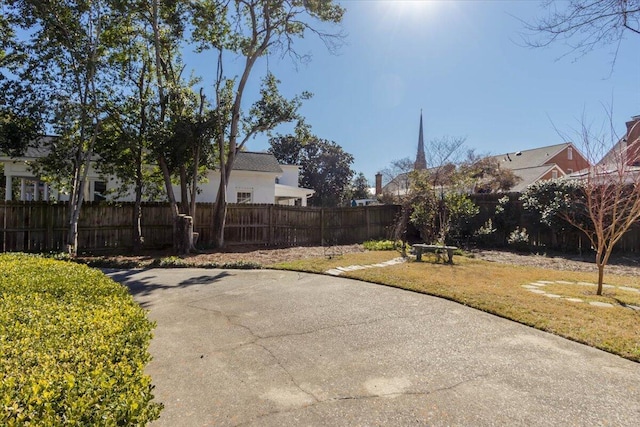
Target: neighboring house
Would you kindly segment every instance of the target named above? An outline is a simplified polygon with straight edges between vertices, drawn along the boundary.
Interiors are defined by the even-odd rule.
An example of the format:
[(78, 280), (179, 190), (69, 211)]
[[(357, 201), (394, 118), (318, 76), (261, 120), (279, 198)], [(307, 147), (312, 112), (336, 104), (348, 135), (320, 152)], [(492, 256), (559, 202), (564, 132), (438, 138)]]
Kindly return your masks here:
[(625, 134), (607, 154), (603, 158), (598, 164), (614, 164), (622, 161), (626, 166), (635, 167), (640, 166), (640, 115), (638, 116), (633, 116), (630, 121), (626, 122), (626, 126), (627, 130)]
[[(299, 166), (291, 165), (280, 165), (272, 154), (253, 152), (238, 152), (227, 187), (227, 202), (234, 203), (273, 204), (306, 206), (308, 198), (314, 194), (314, 190), (298, 187)], [(46, 154), (36, 148), (30, 148), (22, 157), (13, 158), (0, 154), (0, 161), (3, 165), (6, 179), (5, 188), (5, 200), (12, 200), (14, 182), (19, 181), (19, 200), (27, 201), (50, 200), (68, 201), (68, 196), (40, 180), (30, 171), (29, 164)], [(133, 192), (116, 198), (109, 194), (119, 186), (115, 177), (103, 177), (92, 165), (87, 176), (88, 184), (85, 193), (85, 201), (113, 200), (118, 201), (134, 201)], [(206, 175), (206, 180), (199, 185), (200, 192), (198, 196), (198, 202), (215, 202), (220, 181), (219, 170), (209, 170)], [(174, 191), (178, 200), (180, 199), (180, 188), (174, 185)]]
[(623, 182), (637, 183), (640, 173), (640, 116), (633, 116), (630, 121), (626, 122), (626, 133), (606, 154), (597, 164), (575, 172), (569, 176), (569, 179), (581, 180), (596, 177), (608, 180), (613, 179), (614, 182), (620, 180)]
[(409, 178), (410, 172), (406, 172), (398, 175), (394, 177), (386, 184), (382, 186), (381, 193), (388, 196), (397, 197), (401, 197), (406, 196), (409, 192), (410, 186), (410, 182)]
[(539, 181), (559, 178), (572, 173), (589, 167), (590, 163), (571, 142), (543, 147), (529, 150), (507, 153), (491, 157), (495, 159), (499, 162), (500, 168), (513, 170), (511, 171), (522, 180), (509, 190), (511, 192), (522, 192), (530, 185)]

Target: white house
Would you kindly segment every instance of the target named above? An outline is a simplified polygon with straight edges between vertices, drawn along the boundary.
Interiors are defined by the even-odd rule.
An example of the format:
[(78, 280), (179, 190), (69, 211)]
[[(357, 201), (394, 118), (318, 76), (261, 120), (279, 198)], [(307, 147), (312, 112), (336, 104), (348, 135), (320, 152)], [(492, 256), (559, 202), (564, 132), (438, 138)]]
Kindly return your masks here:
[[(227, 188), (227, 199), (229, 203), (273, 204), (307, 206), (307, 199), (314, 194), (314, 190), (298, 187), (299, 166), (291, 165), (280, 165), (272, 154), (255, 152), (238, 152)], [(50, 200), (69, 200), (63, 189), (57, 189), (42, 181), (30, 171), (29, 164), (46, 154), (37, 148), (29, 148), (22, 157), (12, 158), (0, 153), (0, 162), (3, 166), (5, 178), (5, 200), (12, 200), (14, 182), (19, 182), (18, 200), (27, 201)], [(88, 183), (84, 199), (90, 201), (109, 200), (126, 202), (134, 200), (133, 191), (123, 196), (114, 197), (110, 193), (119, 186), (116, 178), (103, 176), (91, 165), (87, 178)], [(219, 170), (209, 170), (205, 181), (199, 185), (201, 191), (197, 198), (199, 202), (215, 202), (220, 181)], [(178, 186), (174, 186), (175, 197), (180, 198), (180, 190)]]

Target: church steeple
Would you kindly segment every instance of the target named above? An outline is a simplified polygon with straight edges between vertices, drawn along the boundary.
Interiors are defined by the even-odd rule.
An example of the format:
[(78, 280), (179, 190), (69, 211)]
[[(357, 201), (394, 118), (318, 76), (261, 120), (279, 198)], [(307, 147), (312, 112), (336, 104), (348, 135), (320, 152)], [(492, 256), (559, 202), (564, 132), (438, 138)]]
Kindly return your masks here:
[(414, 166), (414, 170), (424, 170), (427, 168), (424, 147), (423, 128), (422, 109), (420, 115), (419, 135), (418, 146), (416, 160)]

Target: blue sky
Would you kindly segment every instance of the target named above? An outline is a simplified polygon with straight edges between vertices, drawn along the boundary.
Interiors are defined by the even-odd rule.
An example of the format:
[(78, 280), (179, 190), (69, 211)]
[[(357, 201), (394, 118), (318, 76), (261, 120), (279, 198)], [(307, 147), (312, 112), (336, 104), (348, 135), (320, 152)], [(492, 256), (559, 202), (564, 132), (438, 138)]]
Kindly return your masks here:
[[(466, 146), (482, 153), (498, 154), (565, 142), (556, 130), (570, 135), (580, 124), (583, 114), (598, 127), (607, 120), (607, 110), (612, 109), (616, 130), (622, 134), (627, 120), (640, 112), (640, 36), (629, 34), (620, 46), (616, 62), (612, 68), (614, 46), (608, 46), (583, 56), (571, 52), (568, 46), (560, 42), (546, 48), (533, 49), (525, 46), (521, 38), (526, 29), (519, 19), (529, 21), (544, 13), (538, 1), (456, 1), (342, 0), (341, 4), (347, 9), (341, 28), (348, 36), (338, 55), (331, 55), (321, 42), (310, 35), (297, 44), (298, 51), (312, 54), (312, 62), (295, 67), (290, 59), (273, 55), (257, 64), (252, 77), (256, 82), (269, 69), (282, 81), (281, 92), (290, 97), (306, 89), (315, 95), (300, 109), (317, 136), (336, 142), (355, 157), (353, 170), (364, 173), (372, 183), (375, 173), (389, 166), (392, 161), (408, 157), (415, 158), (418, 136), (419, 114), (423, 111), (425, 140), (446, 136), (466, 138)], [(248, 150), (261, 151), (268, 148), (267, 135), (261, 135), (248, 143)], [(207, 79), (207, 58), (201, 54), (193, 63), (196, 73)], [(257, 92), (257, 86), (250, 85), (249, 94)], [(290, 129), (283, 127), (280, 132), (285, 133)]]

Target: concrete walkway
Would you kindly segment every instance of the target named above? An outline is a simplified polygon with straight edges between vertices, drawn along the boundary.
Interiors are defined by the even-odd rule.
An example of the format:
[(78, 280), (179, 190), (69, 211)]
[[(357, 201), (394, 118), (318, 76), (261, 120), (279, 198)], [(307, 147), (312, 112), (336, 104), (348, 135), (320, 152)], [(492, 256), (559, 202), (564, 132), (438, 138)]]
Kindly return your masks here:
[(147, 367), (156, 387), (156, 398), (166, 405), (157, 426), (396, 426), (400, 425), (547, 426), (587, 425), (636, 426), (640, 420), (640, 365), (446, 300), (342, 278), (292, 272), (186, 269), (137, 271), (110, 271), (109, 276), (128, 285), (137, 301), (150, 311), (150, 318), (158, 323), (150, 350), (155, 360)]

